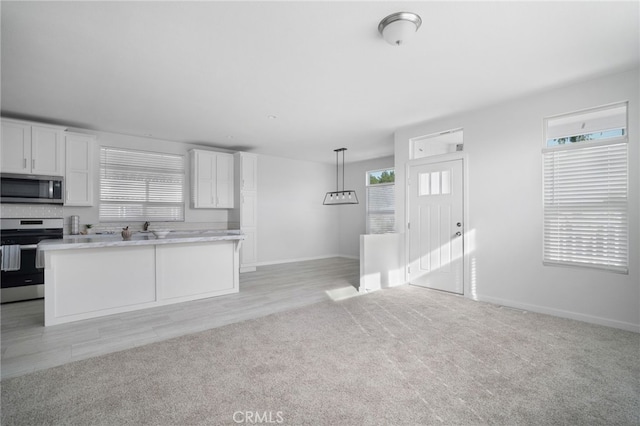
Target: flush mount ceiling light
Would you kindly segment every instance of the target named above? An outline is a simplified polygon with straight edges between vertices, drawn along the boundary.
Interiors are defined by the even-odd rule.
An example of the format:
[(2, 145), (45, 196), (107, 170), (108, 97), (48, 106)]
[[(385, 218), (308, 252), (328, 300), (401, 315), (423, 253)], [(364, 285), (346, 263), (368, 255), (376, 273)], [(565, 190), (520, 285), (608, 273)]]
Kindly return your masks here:
[[(336, 153), (336, 191), (326, 193), (323, 204), (328, 205), (359, 204), (355, 190), (344, 190), (344, 161), (346, 148), (334, 149)], [(342, 152), (342, 190), (339, 190), (339, 162), (338, 157), (340, 152)]]
[(415, 34), (422, 24), (422, 21), (419, 15), (409, 12), (397, 12), (386, 17), (378, 24), (378, 29), (384, 40), (393, 45), (400, 45), (406, 42)]

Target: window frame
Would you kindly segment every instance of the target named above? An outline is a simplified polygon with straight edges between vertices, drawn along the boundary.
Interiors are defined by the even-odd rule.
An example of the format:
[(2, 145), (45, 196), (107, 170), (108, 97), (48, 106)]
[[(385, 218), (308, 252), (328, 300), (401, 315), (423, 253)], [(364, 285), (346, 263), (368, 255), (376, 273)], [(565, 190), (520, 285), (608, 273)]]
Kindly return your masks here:
[[(365, 210), (366, 234), (370, 234), (374, 235), (377, 234), (394, 233), (396, 229), (395, 206), (395, 167), (387, 167), (385, 168), (367, 171), (365, 174)], [(394, 201), (392, 210), (377, 211), (376, 214), (383, 214), (393, 216), (393, 226), (390, 231), (380, 232), (372, 232), (371, 227), (370, 214), (371, 214), (369, 202), (369, 192), (371, 188), (382, 187), (388, 187), (390, 186), (394, 187)], [(370, 179), (371, 174), (388, 171), (394, 172), (394, 181), (381, 183), (371, 184)]]
[[(628, 102), (624, 101), (576, 111), (547, 117), (544, 118), (544, 129), (543, 150), (567, 149), (571, 146), (577, 146), (582, 147), (588, 144), (599, 144), (618, 139), (622, 140), (625, 139), (628, 143)], [(564, 118), (578, 117), (603, 111), (612, 110), (623, 107), (625, 108), (624, 127), (625, 131), (622, 136), (609, 137), (605, 138), (574, 142), (567, 144), (548, 145), (549, 139), (549, 122), (553, 120), (560, 120)], [(583, 133), (571, 133), (563, 137), (572, 137), (596, 133), (599, 131), (590, 130)], [(607, 130), (620, 129), (619, 124), (616, 123), (615, 127)]]
[[(630, 227), (629, 206), (630, 173), (629, 166), (629, 113), (628, 102), (620, 102), (550, 117), (544, 118), (544, 133), (542, 153), (542, 240), (542, 263), (546, 266), (556, 266), (585, 269), (595, 269), (603, 271), (624, 274), (629, 274)], [(551, 210), (550, 205), (556, 205), (555, 210), (560, 211), (561, 201), (554, 204), (547, 203), (549, 192), (547, 177), (547, 162), (551, 161), (550, 156), (556, 153), (565, 153), (569, 154), (573, 151), (579, 151), (587, 156), (589, 150), (615, 148), (624, 144), (624, 158), (623, 165), (625, 174), (624, 179), (625, 188), (624, 195), (624, 209), (614, 210), (608, 217), (619, 211), (626, 221), (623, 233), (625, 237), (623, 243), (625, 258), (621, 265), (615, 265), (611, 258), (604, 255), (600, 261), (584, 261), (578, 262), (576, 253), (581, 249), (574, 247), (563, 254), (567, 256), (557, 255), (555, 260), (551, 260), (551, 243), (547, 244), (547, 239), (552, 232), (551, 227), (547, 222)], [(599, 139), (578, 141), (566, 144), (548, 145), (549, 140), (548, 135), (549, 121), (560, 118), (583, 115), (608, 109), (624, 107), (625, 111), (623, 135)], [(600, 243), (596, 248), (598, 252), (605, 253), (610, 250), (608, 243)], [(611, 204), (611, 197), (609, 191), (606, 198), (600, 198), (599, 202), (607, 205)], [(571, 239), (560, 240), (557, 236), (557, 244), (571, 245)], [(580, 158), (578, 152), (572, 161), (578, 163), (587, 161)], [(606, 157), (609, 163), (617, 157), (615, 153)], [(567, 220), (567, 227), (576, 226), (576, 219), (572, 222)], [(611, 179), (608, 178), (606, 187), (610, 189)], [(573, 212), (581, 212), (577, 207), (573, 207)], [(602, 183), (598, 183), (600, 189), (606, 186)], [(571, 258), (574, 260), (558, 259), (561, 257)], [(581, 187), (576, 187), (575, 192), (581, 191)], [(589, 130), (583, 134), (593, 134)], [(597, 225), (597, 220), (590, 222)], [(582, 171), (579, 173), (584, 174), (589, 172)], [(557, 173), (557, 168), (552, 170)], [(572, 172), (575, 167), (571, 166)]]
[[(133, 222), (158, 221), (161, 222), (184, 222), (186, 210), (185, 205), (187, 198), (187, 191), (185, 186), (187, 181), (186, 156), (182, 154), (171, 153), (155, 151), (148, 151), (115, 146), (101, 146), (99, 150), (98, 215), (99, 222), (104, 223)], [(103, 161), (103, 153), (109, 150), (138, 155), (145, 155), (161, 157), (170, 157), (180, 162), (180, 166), (177, 172), (172, 173), (172, 176), (181, 176), (179, 184), (181, 201), (149, 201), (148, 181), (144, 182), (147, 188), (145, 192), (147, 199), (143, 201), (109, 200), (103, 199), (103, 179), (106, 172), (105, 165)], [(116, 217), (107, 216), (103, 216), (103, 205), (117, 205), (120, 204), (142, 205), (143, 213), (139, 216)], [(165, 216), (155, 217), (147, 212), (148, 208), (155, 206), (169, 206), (179, 208), (179, 213), (176, 217)], [(133, 174), (146, 168), (142, 167), (136, 170), (135, 165), (128, 170)], [(120, 165), (122, 170), (126, 170), (127, 165)]]

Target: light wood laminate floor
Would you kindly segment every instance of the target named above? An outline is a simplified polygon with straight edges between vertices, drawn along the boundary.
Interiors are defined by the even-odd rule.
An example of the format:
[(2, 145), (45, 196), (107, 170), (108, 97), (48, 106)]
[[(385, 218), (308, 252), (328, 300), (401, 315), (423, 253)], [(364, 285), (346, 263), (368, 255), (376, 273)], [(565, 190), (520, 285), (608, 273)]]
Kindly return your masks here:
[(75, 361), (126, 349), (175, 337), (300, 307), (330, 299), (339, 299), (356, 295), (359, 279), (359, 264), (357, 260), (342, 258), (324, 259), (259, 267), (257, 272), (240, 274), (240, 292), (236, 294), (119, 314), (44, 328), (44, 300), (30, 301), (1, 305), (1, 378), (9, 378)]

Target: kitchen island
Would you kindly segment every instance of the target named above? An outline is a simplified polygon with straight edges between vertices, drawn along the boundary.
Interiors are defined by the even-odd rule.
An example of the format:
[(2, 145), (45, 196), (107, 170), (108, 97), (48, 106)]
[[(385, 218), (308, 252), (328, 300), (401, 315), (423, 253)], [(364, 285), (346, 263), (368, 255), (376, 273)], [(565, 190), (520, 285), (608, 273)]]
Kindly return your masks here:
[(150, 233), (136, 233), (128, 241), (117, 235), (68, 236), (60, 240), (45, 240), (38, 245), (38, 258), (44, 268), (45, 278), (45, 326), (53, 325), (124, 312), (234, 293), (239, 291), (239, 247), (245, 236), (238, 231), (202, 231), (172, 232), (162, 239)]

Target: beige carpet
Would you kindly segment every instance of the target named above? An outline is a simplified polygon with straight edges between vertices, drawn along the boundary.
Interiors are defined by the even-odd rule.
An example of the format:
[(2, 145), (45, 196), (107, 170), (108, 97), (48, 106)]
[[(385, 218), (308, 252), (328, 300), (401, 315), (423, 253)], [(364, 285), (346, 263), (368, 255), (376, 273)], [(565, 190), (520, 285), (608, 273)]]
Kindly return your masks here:
[(125, 425), (130, 424), (176, 425), (261, 424), (321, 425), (482, 424), (520, 425), (637, 425), (640, 421), (640, 334), (508, 309), (416, 287), (403, 286), (337, 302), (325, 302), (299, 309), (70, 364), (2, 381), (2, 425), (77, 424)]

